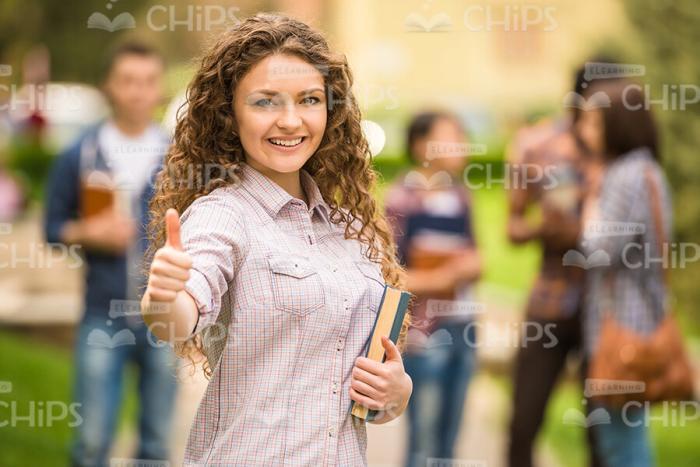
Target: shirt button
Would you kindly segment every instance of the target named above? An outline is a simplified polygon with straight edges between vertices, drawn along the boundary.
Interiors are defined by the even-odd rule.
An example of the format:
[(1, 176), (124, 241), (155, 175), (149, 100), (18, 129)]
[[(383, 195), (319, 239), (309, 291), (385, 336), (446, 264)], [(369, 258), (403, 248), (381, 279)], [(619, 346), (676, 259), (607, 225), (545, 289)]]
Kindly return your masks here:
[(329, 437), (331, 437), (335, 436), (335, 429), (334, 427), (330, 427), (328, 431)]
[(339, 338), (337, 342), (337, 350), (339, 351), (343, 349), (344, 347), (344, 339), (340, 338)]
[(338, 383), (336, 382), (335, 381), (332, 385), (332, 390), (333, 394), (336, 394), (338, 391)]

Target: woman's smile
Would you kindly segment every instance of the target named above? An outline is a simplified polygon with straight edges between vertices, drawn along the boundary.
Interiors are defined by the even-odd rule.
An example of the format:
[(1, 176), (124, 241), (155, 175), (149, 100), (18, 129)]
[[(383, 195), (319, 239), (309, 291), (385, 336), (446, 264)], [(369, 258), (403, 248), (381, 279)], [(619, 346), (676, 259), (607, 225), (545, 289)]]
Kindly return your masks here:
[(304, 136), (298, 136), (294, 137), (279, 137), (269, 138), (265, 140), (277, 150), (284, 152), (292, 152), (300, 148), (307, 138)]

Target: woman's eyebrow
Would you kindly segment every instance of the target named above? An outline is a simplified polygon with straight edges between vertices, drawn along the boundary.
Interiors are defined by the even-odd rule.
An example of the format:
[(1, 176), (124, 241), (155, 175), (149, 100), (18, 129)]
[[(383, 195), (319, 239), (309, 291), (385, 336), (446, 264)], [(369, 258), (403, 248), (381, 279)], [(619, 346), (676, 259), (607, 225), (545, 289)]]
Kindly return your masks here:
[(315, 88), (310, 88), (305, 90), (298, 93), (298, 95), (304, 95), (311, 94), (315, 92), (324, 92), (324, 89), (320, 87), (313, 87)]
[[(273, 96), (278, 94), (281, 92), (267, 89), (256, 89), (249, 93), (249, 96), (253, 94), (261, 94)], [(325, 90), (321, 87), (314, 87), (299, 92), (297, 94), (298, 96), (311, 94), (315, 92), (322, 92)]]

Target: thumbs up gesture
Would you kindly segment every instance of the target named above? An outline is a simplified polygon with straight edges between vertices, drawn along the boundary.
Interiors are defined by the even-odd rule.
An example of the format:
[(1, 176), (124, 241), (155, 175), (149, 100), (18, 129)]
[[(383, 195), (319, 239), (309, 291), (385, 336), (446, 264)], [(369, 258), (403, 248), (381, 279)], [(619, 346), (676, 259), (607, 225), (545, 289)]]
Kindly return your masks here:
[(165, 219), (166, 223), (166, 241), (164, 246), (156, 251), (150, 270), (147, 288), (145, 293), (149, 295), (150, 301), (161, 302), (172, 302), (176, 299), (178, 292), (184, 290), (185, 284), (189, 278), (192, 261), (189, 255), (183, 249), (180, 237), (180, 225), (179, 216), (176, 210), (171, 208), (166, 213)]

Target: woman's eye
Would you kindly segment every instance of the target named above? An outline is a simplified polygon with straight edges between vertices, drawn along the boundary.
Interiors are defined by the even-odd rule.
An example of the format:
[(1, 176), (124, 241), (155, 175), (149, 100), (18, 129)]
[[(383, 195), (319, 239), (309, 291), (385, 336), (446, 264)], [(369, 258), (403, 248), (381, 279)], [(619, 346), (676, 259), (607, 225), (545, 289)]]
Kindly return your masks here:
[(272, 99), (266, 98), (262, 99), (260, 99), (255, 102), (254, 105), (261, 107), (268, 107), (272, 105), (273, 105)]
[(312, 105), (320, 103), (321, 101), (318, 97), (312, 96), (306, 96), (302, 101), (302, 103), (308, 105)]

